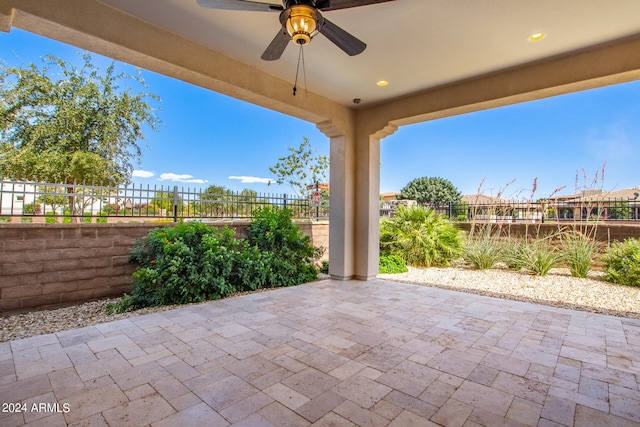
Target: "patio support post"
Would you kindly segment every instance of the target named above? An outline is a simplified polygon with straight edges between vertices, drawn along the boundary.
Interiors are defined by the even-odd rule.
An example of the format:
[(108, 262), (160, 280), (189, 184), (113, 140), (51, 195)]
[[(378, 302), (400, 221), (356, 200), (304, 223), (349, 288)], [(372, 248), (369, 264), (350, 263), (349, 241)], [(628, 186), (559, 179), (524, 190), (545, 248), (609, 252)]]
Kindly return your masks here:
[(328, 121), (317, 125), (318, 129), (330, 138), (330, 160), (331, 164), (330, 181), (331, 190), (330, 194), (329, 273), (334, 280), (347, 280), (351, 279), (368, 280), (375, 278), (378, 274), (379, 252), (379, 193), (380, 171), (380, 140), (398, 130), (396, 126), (388, 125), (379, 131), (373, 132), (368, 131), (356, 132), (356, 137), (349, 136), (349, 132), (342, 132)]
[(379, 231), (380, 209), (380, 140), (398, 130), (395, 125), (387, 125), (381, 130), (375, 132), (365, 131), (359, 131), (356, 143), (355, 164), (356, 184), (355, 195), (356, 199), (355, 208), (356, 239), (354, 244), (356, 249), (355, 270), (354, 278), (360, 280), (370, 280), (377, 276), (379, 269)]
[(354, 164), (354, 148), (353, 139), (348, 137), (329, 122), (324, 122), (317, 125), (318, 129), (330, 138), (330, 160), (331, 164), (330, 179), (330, 211), (329, 234), (329, 273), (334, 280), (348, 280), (354, 278), (354, 255), (355, 251), (354, 244), (355, 235), (354, 224), (354, 202), (355, 180), (353, 162)]

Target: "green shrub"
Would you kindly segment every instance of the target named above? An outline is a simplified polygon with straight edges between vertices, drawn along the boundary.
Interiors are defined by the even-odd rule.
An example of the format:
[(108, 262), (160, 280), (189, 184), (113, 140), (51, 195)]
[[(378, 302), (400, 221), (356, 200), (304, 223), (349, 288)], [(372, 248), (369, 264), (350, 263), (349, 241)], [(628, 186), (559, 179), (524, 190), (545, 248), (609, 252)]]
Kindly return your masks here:
[(31, 223), (33, 222), (33, 218), (31, 217), (21, 217), (21, 223)]
[(45, 217), (45, 223), (48, 224), (52, 224), (57, 223), (57, 220), (55, 212), (46, 212)]
[(72, 222), (71, 214), (70, 211), (64, 211), (64, 214), (62, 222), (64, 224), (71, 224)]
[(615, 242), (606, 250), (602, 260), (604, 264), (604, 269), (607, 281), (624, 285), (640, 286), (640, 239), (629, 238), (623, 242)]
[(105, 211), (99, 213), (96, 219), (96, 223), (101, 224), (106, 224), (108, 221), (108, 215)]
[(379, 274), (396, 274), (403, 273), (408, 271), (405, 260), (399, 256), (395, 255), (381, 255), (379, 262)]
[(83, 217), (83, 219), (84, 223), (89, 224), (91, 223), (92, 219), (92, 213), (90, 212), (84, 212)]
[(323, 260), (322, 263), (320, 270), (321, 273), (325, 274), (329, 274), (329, 261), (325, 260)]
[(236, 291), (230, 280), (230, 274), (233, 267), (233, 253), (240, 244), (233, 236), (234, 232), (226, 228), (221, 230), (198, 223), (180, 223), (173, 227), (160, 228), (151, 230), (146, 238), (136, 243), (131, 253), (130, 260), (140, 264), (141, 268), (134, 272), (133, 291), (128, 305), (132, 308), (151, 306), (197, 302), (224, 297)]
[(27, 215), (32, 215), (36, 214), (36, 215), (41, 213), (41, 205), (36, 203), (28, 203), (30, 204), (25, 204), (23, 207), (23, 213)]
[(0, 217), (0, 223), (9, 223), (11, 222), (11, 218), (9, 217)]
[(463, 232), (445, 217), (437, 215), (434, 211), (418, 206), (407, 208), (399, 206), (393, 218), (382, 218), (380, 226), (380, 244), (382, 252), (402, 257), (408, 265), (421, 266), (444, 266), (449, 265), (451, 261), (461, 256), (463, 252)]
[(251, 246), (256, 246), (260, 251), (270, 253), (270, 263), (272, 267), (268, 280), (268, 286), (289, 286), (315, 280), (318, 272), (314, 262), (319, 259), (322, 254), (322, 250), (311, 246), (311, 239), (303, 234), (299, 228), (292, 223), (292, 214), (290, 210), (267, 207), (253, 212), (253, 219), (247, 230), (248, 241)]
[(502, 255), (501, 246), (496, 238), (488, 235), (481, 235), (483, 236), (467, 239), (466, 243), (463, 258), (478, 269), (490, 269), (501, 259)]
[(130, 256), (130, 260), (141, 265), (134, 275), (133, 292), (116, 307), (108, 308), (113, 313), (142, 307), (197, 302), (225, 297), (237, 291), (255, 290), (266, 287), (287, 286), (295, 285), (316, 279), (315, 256), (321, 254), (291, 221), (291, 214), (286, 211), (269, 210), (258, 212), (248, 229), (249, 240), (241, 240), (234, 237), (235, 231), (227, 228), (220, 229), (196, 222), (178, 224), (172, 227), (152, 229), (145, 238), (136, 242)]
[(595, 240), (581, 233), (573, 231), (565, 233), (562, 237), (562, 256), (564, 261), (570, 269), (572, 276), (577, 277), (584, 278), (588, 276), (593, 258), (596, 256), (599, 250), (599, 245)]

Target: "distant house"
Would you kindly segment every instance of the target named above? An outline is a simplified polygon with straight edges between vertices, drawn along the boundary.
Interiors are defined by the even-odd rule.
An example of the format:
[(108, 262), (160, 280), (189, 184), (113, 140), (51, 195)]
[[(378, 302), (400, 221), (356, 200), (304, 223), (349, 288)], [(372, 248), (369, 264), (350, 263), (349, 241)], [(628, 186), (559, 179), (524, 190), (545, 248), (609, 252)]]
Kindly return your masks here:
[(389, 202), (397, 200), (400, 195), (400, 192), (386, 192), (380, 194), (380, 201), (383, 203), (389, 203)]
[(588, 190), (575, 194), (564, 196), (558, 196), (549, 201), (551, 207), (557, 210), (559, 219), (597, 219), (620, 220), (635, 220), (640, 219), (640, 187), (630, 188), (607, 192), (602, 190)]
[(380, 216), (392, 216), (397, 206), (402, 206), (409, 207), (417, 205), (417, 201), (414, 200), (398, 199), (401, 193), (397, 192), (388, 192), (380, 194)]
[(512, 200), (481, 194), (475, 194), (471, 195), (462, 195), (462, 202), (468, 205), (467, 212), (467, 217), (470, 219), (481, 220), (491, 222), (536, 222), (544, 220), (544, 206), (537, 203), (519, 202)]
[(35, 197), (35, 186), (29, 183), (10, 182), (0, 181), (0, 215), (10, 215), (15, 212), (23, 214), (25, 205), (34, 203)]

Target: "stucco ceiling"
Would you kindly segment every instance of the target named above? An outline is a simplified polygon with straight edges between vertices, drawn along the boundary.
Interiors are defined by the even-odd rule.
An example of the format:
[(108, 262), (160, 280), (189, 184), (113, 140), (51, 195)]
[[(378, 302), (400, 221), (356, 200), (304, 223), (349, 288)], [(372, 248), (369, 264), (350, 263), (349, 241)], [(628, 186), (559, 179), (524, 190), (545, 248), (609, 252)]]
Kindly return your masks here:
[[(346, 106), (357, 107), (368, 106), (430, 88), (565, 54), (640, 34), (640, 1), (636, 0), (455, 0), (397, 0), (391, 2), (323, 13), (325, 17), (367, 43), (365, 52), (355, 57), (349, 57), (320, 34), (304, 50), (305, 73), (300, 72), (298, 89), (307, 89)], [(203, 9), (195, 0), (102, 0), (103, 3), (236, 59), (264, 72), (293, 83), (299, 54), (299, 48), (291, 43), (280, 60), (270, 62), (261, 60), (260, 56), (280, 27), (277, 13)], [(532, 42), (527, 39), (534, 32), (543, 32), (548, 35), (541, 41)], [(380, 80), (389, 81), (388, 86), (379, 88), (376, 84)], [(359, 106), (353, 104), (354, 97), (363, 100)]]

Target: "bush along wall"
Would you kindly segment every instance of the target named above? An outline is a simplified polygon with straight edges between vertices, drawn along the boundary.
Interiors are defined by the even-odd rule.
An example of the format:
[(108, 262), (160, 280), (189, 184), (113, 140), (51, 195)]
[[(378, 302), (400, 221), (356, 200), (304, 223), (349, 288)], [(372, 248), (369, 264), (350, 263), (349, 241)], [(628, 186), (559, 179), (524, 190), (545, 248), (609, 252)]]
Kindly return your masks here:
[(131, 252), (130, 261), (140, 264), (140, 268), (133, 273), (134, 280), (132, 294), (124, 296), (119, 306), (110, 306), (108, 310), (120, 312), (141, 307), (199, 302), (226, 297), (236, 292), (295, 285), (315, 280), (318, 273), (316, 262), (323, 252), (312, 246), (309, 237), (304, 235), (291, 221), (291, 212), (275, 208), (265, 208), (254, 213), (254, 218), (247, 230), (248, 239), (234, 238), (235, 231), (226, 227), (222, 229), (195, 222), (179, 224), (175, 226), (150, 230), (147, 236), (137, 242)]

